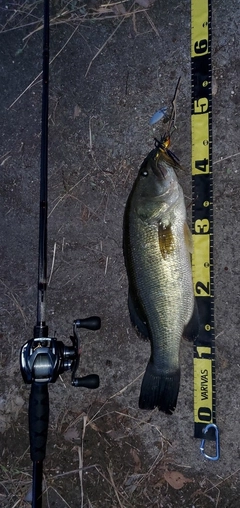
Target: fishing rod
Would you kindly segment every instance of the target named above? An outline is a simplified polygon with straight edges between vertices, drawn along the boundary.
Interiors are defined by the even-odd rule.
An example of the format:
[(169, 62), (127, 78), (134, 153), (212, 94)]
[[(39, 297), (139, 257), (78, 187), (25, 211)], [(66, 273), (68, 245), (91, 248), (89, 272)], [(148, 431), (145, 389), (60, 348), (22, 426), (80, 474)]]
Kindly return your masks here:
[(46, 320), (47, 261), (47, 225), (48, 203), (48, 113), (49, 79), (49, 0), (44, 0), (43, 52), (42, 93), (42, 124), (41, 147), (40, 182), (39, 242), (38, 263), (37, 308), (37, 319), (32, 338), (22, 346), (20, 354), (20, 367), (23, 379), (26, 384), (31, 384), (31, 389), (29, 401), (29, 424), (30, 454), (33, 465), (32, 488), (32, 508), (42, 508), (42, 495), (43, 461), (45, 460), (49, 418), (49, 404), (48, 383), (54, 383), (64, 371), (71, 370), (71, 384), (76, 387), (85, 387), (91, 389), (99, 388), (99, 376), (95, 374), (88, 375), (83, 377), (76, 377), (76, 372), (79, 365), (80, 355), (80, 337), (78, 331), (79, 327), (97, 331), (102, 324), (98, 315), (83, 319), (76, 319), (73, 323), (73, 334), (70, 338), (73, 345), (65, 345), (63, 342), (49, 336)]

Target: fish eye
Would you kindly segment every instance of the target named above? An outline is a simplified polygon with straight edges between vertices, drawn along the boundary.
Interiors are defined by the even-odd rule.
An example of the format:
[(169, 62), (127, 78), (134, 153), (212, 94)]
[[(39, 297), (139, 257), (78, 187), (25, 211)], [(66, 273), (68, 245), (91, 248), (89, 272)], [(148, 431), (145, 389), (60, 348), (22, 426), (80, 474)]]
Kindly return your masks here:
[(143, 170), (141, 173), (142, 176), (147, 177), (148, 175), (148, 171), (147, 170)]

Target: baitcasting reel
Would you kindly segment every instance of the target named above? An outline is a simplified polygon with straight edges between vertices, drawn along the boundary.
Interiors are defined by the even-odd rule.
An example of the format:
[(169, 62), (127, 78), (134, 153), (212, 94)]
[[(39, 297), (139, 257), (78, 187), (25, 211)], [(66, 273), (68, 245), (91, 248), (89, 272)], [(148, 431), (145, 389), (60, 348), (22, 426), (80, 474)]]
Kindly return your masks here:
[(23, 379), (26, 384), (39, 383), (54, 383), (57, 379), (59, 375), (68, 370), (72, 370), (72, 375), (71, 382), (74, 387), (85, 387), (91, 389), (99, 388), (99, 376), (94, 374), (89, 375), (79, 378), (75, 377), (80, 358), (80, 338), (77, 332), (77, 328), (84, 328), (92, 330), (98, 330), (101, 326), (101, 320), (96, 315), (85, 319), (78, 319), (73, 322), (73, 334), (70, 338), (72, 342), (73, 346), (65, 346), (63, 342), (56, 339), (48, 337), (48, 328), (44, 326), (42, 331), (39, 327), (35, 327), (34, 333), (35, 337), (24, 344), (21, 349), (20, 356), (20, 366)]

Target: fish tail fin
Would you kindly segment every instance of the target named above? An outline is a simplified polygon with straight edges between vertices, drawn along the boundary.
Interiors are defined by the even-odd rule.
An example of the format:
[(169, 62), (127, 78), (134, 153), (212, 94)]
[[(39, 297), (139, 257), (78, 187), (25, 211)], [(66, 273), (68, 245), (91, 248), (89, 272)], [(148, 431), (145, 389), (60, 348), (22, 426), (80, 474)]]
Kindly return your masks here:
[(168, 414), (172, 414), (176, 407), (180, 383), (180, 368), (172, 372), (159, 372), (156, 368), (151, 360), (150, 360), (147, 366), (142, 382), (139, 400), (139, 409), (152, 410), (156, 407), (160, 410)]

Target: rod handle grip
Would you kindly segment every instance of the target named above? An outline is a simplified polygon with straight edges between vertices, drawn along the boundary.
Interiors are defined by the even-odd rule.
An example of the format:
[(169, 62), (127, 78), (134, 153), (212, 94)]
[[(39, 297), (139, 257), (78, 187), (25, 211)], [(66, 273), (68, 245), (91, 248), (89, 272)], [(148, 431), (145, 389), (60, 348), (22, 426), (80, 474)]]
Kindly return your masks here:
[(31, 391), (29, 401), (29, 429), (30, 445), (30, 449), (31, 461), (36, 462), (43, 461), (45, 457), (47, 440), (49, 417), (49, 402), (48, 383), (38, 383), (34, 382), (31, 386)]

